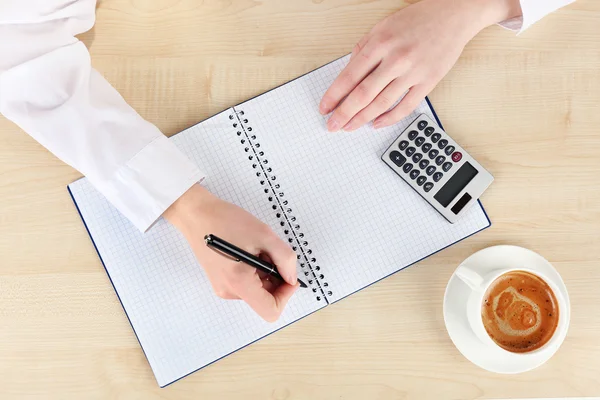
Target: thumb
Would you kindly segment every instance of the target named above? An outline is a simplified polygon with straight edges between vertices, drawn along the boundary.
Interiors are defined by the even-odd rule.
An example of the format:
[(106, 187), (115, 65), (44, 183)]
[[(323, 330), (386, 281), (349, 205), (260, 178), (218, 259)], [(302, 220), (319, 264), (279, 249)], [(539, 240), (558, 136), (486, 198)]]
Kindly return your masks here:
[(278, 271), (287, 283), (293, 286), (297, 285), (296, 253), (282, 240), (272, 231), (269, 235), (265, 237), (262, 246), (262, 251), (267, 254), (277, 268)]

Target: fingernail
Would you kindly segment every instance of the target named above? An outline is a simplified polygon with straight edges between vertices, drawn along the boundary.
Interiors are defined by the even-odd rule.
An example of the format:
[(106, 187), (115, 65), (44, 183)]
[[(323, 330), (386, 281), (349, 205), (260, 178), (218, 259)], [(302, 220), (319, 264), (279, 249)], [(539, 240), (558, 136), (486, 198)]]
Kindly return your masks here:
[(320, 104), (319, 109), (320, 113), (324, 115), (328, 114), (331, 111), (329, 106), (326, 100), (323, 100)]
[(384, 127), (384, 122), (380, 120), (375, 120), (373, 123), (374, 128), (377, 129)]
[(327, 126), (329, 131), (331, 132), (335, 132), (339, 130), (340, 126), (340, 124), (338, 120), (334, 118), (332, 118), (328, 121)]

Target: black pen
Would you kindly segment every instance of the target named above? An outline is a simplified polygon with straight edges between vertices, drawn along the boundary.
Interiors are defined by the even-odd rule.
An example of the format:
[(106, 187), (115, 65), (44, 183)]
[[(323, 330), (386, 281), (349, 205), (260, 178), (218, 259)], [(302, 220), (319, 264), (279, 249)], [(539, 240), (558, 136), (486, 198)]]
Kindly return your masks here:
[[(252, 267), (264, 272), (281, 280), (284, 281), (283, 277), (280, 275), (275, 266), (243, 250), (232, 244), (225, 241), (214, 235), (210, 234), (204, 237), (204, 239), (207, 246), (227, 257), (237, 262), (242, 262)], [(298, 278), (298, 282), (302, 288), (306, 288), (308, 286)]]

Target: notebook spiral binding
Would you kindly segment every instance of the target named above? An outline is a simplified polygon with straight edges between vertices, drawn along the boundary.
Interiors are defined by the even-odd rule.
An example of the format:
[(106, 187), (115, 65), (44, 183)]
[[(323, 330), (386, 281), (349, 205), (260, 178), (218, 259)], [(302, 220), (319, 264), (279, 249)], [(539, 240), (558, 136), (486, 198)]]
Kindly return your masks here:
[(325, 281), (325, 277), (321, 270), (305, 237), (289, 203), (285, 196), (280, 184), (276, 182), (277, 178), (268, 162), (257, 138), (256, 134), (252, 133), (252, 127), (248, 125), (249, 121), (245, 116), (243, 110), (234, 110), (234, 114), (229, 115), (232, 125), (236, 130), (236, 134), (240, 139), (240, 143), (245, 146), (244, 151), (248, 153), (248, 158), (252, 162), (252, 168), (256, 170), (256, 176), (259, 180), (264, 192), (268, 197), (269, 202), (273, 203), (272, 207), (281, 226), (285, 228), (284, 233), (288, 242), (296, 253), (302, 270), (308, 280), (308, 284), (316, 297), (317, 301), (327, 300), (325, 295), (332, 296), (332, 292), (329, 288), (329, 283)]

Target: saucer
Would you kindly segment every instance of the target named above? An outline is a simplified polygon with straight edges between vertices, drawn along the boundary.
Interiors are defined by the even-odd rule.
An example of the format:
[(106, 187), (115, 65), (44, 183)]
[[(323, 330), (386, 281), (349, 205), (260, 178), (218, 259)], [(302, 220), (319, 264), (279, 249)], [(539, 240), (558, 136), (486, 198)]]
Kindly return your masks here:
[[(556, 353), (567, 334), (568, 327), (561, 335), (550, 350), (545, 352), (528, 354), (517, 354), (504, 351), (497, 347), (491, 347), (483, 343), (475, 334), (471, 328), (467, 318), (467, 302), (471, 290), (463, 281), (453, 274), (448, 283), (444, 297), (443, 311), (446, 328), (452, 341), (457, 348), (469, 361), (482, 368), (491, 372), (506, 374), (513, 374), (529, 371), (542, 365)], [(476, 268), (477, 272), (484, 275), (498, 268), (508, 268), (523, 267), (544, 275), (556, 283), (567, 304), (567, 310), (561, 310), (561, 318), (567, 318), (567, 327), (570, 320), (570, 303), (566, 287), (561, 277), (552, 265), (541, 256), (530, 250), (515, 246), (502, 245), (491, 247), (478, 251), (465, 260), (463, 264)]]

